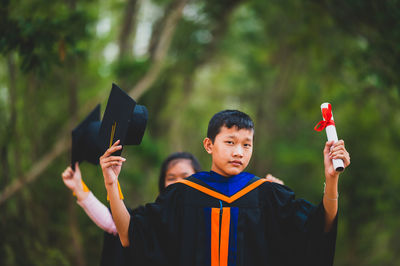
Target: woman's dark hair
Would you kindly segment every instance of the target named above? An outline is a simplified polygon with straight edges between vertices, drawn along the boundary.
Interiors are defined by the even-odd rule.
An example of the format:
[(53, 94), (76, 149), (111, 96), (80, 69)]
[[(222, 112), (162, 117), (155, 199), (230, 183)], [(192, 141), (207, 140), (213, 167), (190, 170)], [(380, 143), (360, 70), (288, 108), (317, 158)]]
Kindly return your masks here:
[(235, 126), (239, 129), (245, 129), (254, 130), (254, 124), (251, 118), (246, 114), (240, 111), (236, 110), (225, 110), (217, 113), (212, 117), (208, 124), (207, 137), (213, 142), (223, 126), (226, 126), (227, 128), (231, 128)]
[(190, 160), (192, 168), (193, 168), (194, 172), (199, 172), (201, 171), (201, 167), (199, 162), (198, 161), (195, 156), (190, 153), (186, 152), (175, 152), (177, 153), (173, 153), (166, 158), (163, 162), (161, 166), (161, 169), (159, 179), (159, 192), (161, 193), (165, 188), (165, 183), (166, 173), (170, 165), (173, 161), (185, 159)]

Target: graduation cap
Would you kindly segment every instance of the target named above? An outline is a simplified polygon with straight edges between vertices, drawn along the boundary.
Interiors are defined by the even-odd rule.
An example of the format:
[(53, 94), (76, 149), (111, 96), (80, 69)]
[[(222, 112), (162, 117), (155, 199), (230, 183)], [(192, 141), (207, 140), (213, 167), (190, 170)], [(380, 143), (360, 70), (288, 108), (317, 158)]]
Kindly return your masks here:
[[(115, 84), (113, 84), (103, 119), (100, 129), (99, 135), (104, 151), (110, 147), (115, 141), (120, 140), (120, 145), (136, 145), (140, 144), (145, 130), (148, 116), (147, 109), (143, 106), (137, 105), (135, 101)], [(120, 150), (114, 153), (116, 155), (120, 155), (122, 150)]]
[[(148, 115), (146, 107), (138, 104), (127, 94), (121, 89), (117, 85), (113, 84), (102, 121), (100, 123), (100, 105), (97, 105), (95, 109), (72, 131), (72, 152), (71, 160), (72, 168), (78, 162), (87, 161), (93, 164), (99, 164), (99, 158), (116, 140), (120, 139), (120, 145), (139, 145), (143, 137), (147, 123)], [(121, 155), (121, 149), (113, 154)]]
[(98, 164), (102, 151), (99, 141), (98, 136), (99, 129), (101, 124), (100, 117), (100, 103), (92, 111), (72, 132), (72, 142), (71, 161), (71, 165), (74, 170), (75, 166), (75, 162), (87, 161), (93, 164)]

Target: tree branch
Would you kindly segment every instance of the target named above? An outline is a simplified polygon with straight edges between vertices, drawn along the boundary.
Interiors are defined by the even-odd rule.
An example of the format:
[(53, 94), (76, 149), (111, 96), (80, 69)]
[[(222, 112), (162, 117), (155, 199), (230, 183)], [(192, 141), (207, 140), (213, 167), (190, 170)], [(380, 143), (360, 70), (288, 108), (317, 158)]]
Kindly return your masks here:
[(144, 76), (135, 86), (130, 92), (129, 94), (132, 98), (137, 99), (144, 93), (149, 89), (156, 80), (160, 73), (162, 69), (164, 60), (166, 56), (170, 46), (173, 35), (175, 32), (178, 22), (182, 16), (182, 11), (189, 0), (178, 0), (173, 4), (176, 8), (172, 9), (167, 17), (158, 42), (155, 49), (153, 59), (152, 65)]
[(24, 176), (20, 177), (13, 182), (4, 189), (0, 195), (0, 205), (2, 204), (10, 197), (22, 188), (27, 184), (35, 180), (50, 164), (56, 158), (62, 153), (67, 150), (68, 146), (68, 140), (67, 136), (62, 136), (64, 137), (60, 137), (53, 147), (51, 151), (42, 157), (38, 162), (34, 162), (32, 167)]

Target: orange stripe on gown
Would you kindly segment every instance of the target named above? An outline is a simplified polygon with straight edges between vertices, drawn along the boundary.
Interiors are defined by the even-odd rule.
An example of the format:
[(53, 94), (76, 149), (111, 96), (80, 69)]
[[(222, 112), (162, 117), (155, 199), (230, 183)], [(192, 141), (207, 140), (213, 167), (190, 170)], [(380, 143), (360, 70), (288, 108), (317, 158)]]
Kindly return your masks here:
[(220, 209), (218, 208), (212, 208), (211, 211), (211, 266), (219, 266), (219, 229)]
[(230, 208), (228, 207), (224, 207), (223, 209), (221, 225), (221, 232), (220, 253), (220, 262), (219, 266), (227, 266), (228, 264), (228, 258), (229, 238), (230, 218)]

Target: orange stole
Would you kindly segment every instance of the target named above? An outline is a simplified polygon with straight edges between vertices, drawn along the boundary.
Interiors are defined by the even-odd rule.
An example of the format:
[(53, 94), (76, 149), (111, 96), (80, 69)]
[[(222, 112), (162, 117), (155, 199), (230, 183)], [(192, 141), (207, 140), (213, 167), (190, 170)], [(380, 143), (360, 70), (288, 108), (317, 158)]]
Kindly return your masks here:
[(228, 266), (228, 255), (229, 239), (230, 217), (230, 207), (222, 207), (222, 214), (220, 208), (212, 208), (211, 211), (211, 266)]
[(230, 197), (224, 195), (220, 193), (193, 182), (186, 179), (184, 179), (177, 182), (185, 184), (204, 193), (217, 199), (230, 203), (234, 202), (236, 200), (246, 194), (260, 185), (265, 182), (271, 182), (270, 180), (264, 179), (260, 179), (251, 184), (247, 186)]

